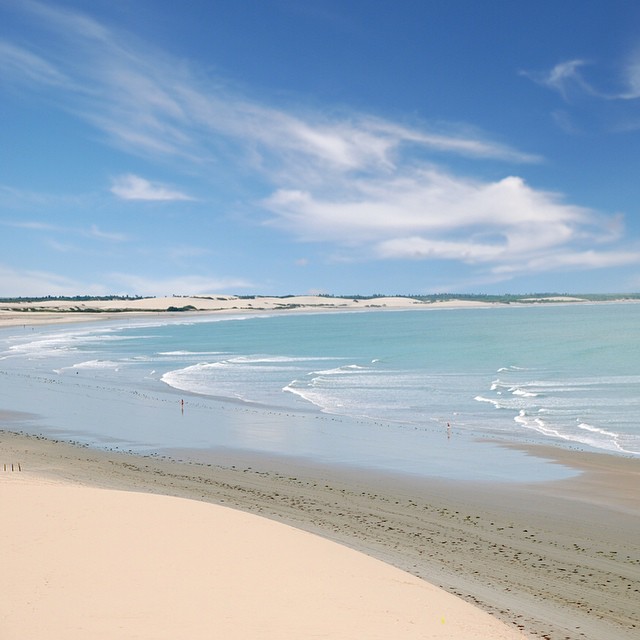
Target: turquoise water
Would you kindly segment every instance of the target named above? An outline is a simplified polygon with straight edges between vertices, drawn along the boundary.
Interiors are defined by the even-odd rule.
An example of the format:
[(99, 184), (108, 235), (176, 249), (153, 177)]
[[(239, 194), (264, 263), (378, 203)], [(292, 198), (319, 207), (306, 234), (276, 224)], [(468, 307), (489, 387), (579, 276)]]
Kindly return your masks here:
[(528, 470), (524, 455), (476, 442), (485, 437), (511, 442), (539, 442), (640, 456), (640, 304), (596, 304), (409, 311), (381, 311), (251, 316), (211, 316), (179, 321), (148, 320), (86, 325), (11, 329), (0, 332), (0, 408), (40, 414), (26, 428), (102, 445), (161, 451), (169, 448), (208, 449), (223, 447), (314, 458), (320, 460), (453, 477), (464, 475), (550, 477), (558, 465)]

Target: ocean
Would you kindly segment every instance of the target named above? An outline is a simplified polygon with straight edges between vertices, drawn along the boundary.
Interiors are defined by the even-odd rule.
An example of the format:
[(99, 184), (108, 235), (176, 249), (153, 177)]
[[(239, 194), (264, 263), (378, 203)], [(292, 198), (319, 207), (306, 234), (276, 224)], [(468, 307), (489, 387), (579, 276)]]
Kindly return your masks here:
[(565, 477), (575, 472), (498, 443), (538, 443), (640, 457), (640, 305), (631, 303), (555, 304), (419, 310), (188, 316), (174, 320), (155, 315), (142, 319), (37, 327), (14, 327), (0, 331), (0, 411), (13, 412), (15, 429), (135, 453), (188, 452), (192, 458), (214, 450), (241, 451), (455, 479), (530, 481)]

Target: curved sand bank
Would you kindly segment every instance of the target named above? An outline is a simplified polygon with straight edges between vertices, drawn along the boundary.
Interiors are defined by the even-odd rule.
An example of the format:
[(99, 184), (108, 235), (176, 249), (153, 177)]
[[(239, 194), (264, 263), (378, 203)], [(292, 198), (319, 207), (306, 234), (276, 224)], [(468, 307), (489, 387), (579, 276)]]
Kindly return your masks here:
[(472, 640), (516, 640), (524, 636), (474, 606), (403, 571), (325, 539), (264, 518), (223, 507), (175, 497), (93, 488), (55, 481), (17, 470), (0, 474), (0, 502), (4, 519), (0, 532), (5, 588), (0, 603), (0, 629), (3, 637), (39, 639), (186, 638), (272, 638), (277, 640), (307, 638), (430, 638)]
[(0, 326), (37, 325), (114, 319), (137, 316), (147, 317), (155, 312), (167, 317), (223, 313), (306, 312), (331, 311), (353, 311), (370, 309), (432, 309), (441, 308), (484, 307), (494, 304), (464, 300), (451, 300), (435, 302), (427, 302), (407, 297), (381, 297), (356, 299), (321, 296), (288, 296), (284, 297), (264, 296), (247, 297), (229, 296), (177, 296), (173, 297), (144, 298), (121, 300), (93, 300), (85, 302), (53, 299), (33, 302), (0, 303)]
[[(11, 489), (32, 474), (52, 481), (190, 498), (225, 506), (230, 506), (311, 532), (372, 556), (441, 587), (488, 612), (522, 634), (523, 638), (550, 640), (629, 640), (637, 638), (640, 621), (637, 604), (640, 591), (640, 522), (640, 461), (612, 456), (556, 450), (556, 460), (582, 468), (584, 476), (563, 481), (530, 485), (483, 484), (475, 485), (396, 476), (223, 451), (208, 461), (189, 462), (189, 452), (175, 452), (184, 462), (94, 449), (0, 430), (0, 504), (18, 508), (18, 494)], [(47, 526), (21, 526), (22, 518), (5, 507), (0, 549), (7, 549), (6, 540), (26, 540), (22, 550), (34, 548), (50, 549)], [(90, 566), (109, 547), (103, 531), (89, 550), (71, 556)], [(126, 588), (134, 564), (114, 561), (106, 567), (120, 588)], [(18, 584), (24, 571), (20, 563), (6, 572), (8, 585)], [(184, 541), (187, 530), (182, 524), (170, 542)], [(432, 620), (436, 634), (419, 636), (441, 638), (445, 629)], [(154, 536), (165, 529), (150, 519), (140, 529), (153, 525)], [(21, 471), (3, 471), (3, 463), (20, 464)], [(172, 584), (187, 588), (183, 575), (172, 580)], [(31, 604), (44, 585), (29, 590)], [(333, 580), (342, 584), (343, 576), (337, 567)], [(0, 412), (0, 422), (11, 421), (12, 415)], [(1, 604), (15, 603), (16, 589), (4, 590), (15, 598)], [(206, 543), (216, 554), (215, 536)], [(385, 637), (413, 637), (396, 631)], [(282, 588), (285, 582), (272, 580), (272, 588)], [(55, 638), (24, 633), (23, 638)], [(377, 637), (360, 631), (351, 637)], [(145, 537), (132, 537), (138, 547)], [(414, 579), (402, 573), (403, 584)]]

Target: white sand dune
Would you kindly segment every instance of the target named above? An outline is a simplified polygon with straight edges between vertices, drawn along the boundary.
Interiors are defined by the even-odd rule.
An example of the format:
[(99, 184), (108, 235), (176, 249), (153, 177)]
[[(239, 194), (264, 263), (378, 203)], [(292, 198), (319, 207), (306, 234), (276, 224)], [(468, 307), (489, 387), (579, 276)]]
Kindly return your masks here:
[(0, 473), (0, 501), (3, 519), (0, 534), (4, 588), (0, 604), (0, 636), (4, 638), (55, 639), (165, 639), (258, 638), (404, 639), (517, 640), (523, 635), (462, 600), (382, 562), (319, 537), (247, 513), (186, 499), (65, 484), (28, 473)]
[(173, 314), (183, 315), (187, 313), (248, 313), (281, 311), (300, 312), (335, 311), (373, 309), (427, 309), (476, 306), (487, 306), (492, 303), (457, 300), (426, 302), (406, 297), (382, 297), (354, 299), (323, 296), (294, 296), (280, 297), (266, 296), (244, 297), (229, 295), (214, 295), (210, 296), (182, 296), (113, 300), (96, 300), (86, 301), (50, 299), (31, 302), (8, 302), (0, 304), (0, 326), (44, 324), (102, 320), (136, 314), (146, 315), (156, 312), (163, 313), (168, 317)]

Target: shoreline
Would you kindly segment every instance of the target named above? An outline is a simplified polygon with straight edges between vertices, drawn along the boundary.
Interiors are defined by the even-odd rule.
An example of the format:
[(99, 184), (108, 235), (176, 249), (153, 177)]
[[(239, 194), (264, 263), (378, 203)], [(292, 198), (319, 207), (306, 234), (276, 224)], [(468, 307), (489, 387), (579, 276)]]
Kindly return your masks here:
[[(278, 521), (360, 551), (440, 587), (491, 614), (522, 633), (523, 637), (550, 640), (623, 640), (634, 637), (640, 625), (636, 605), (640, 592), (640, 544), (636, 540), (640, 524), (640, 459), (608, 453), (590, 453), (559, 446), (492, 442), (498, 446), (582, 472), (573, 478), (534, 483), (476, 482), (404, 475), (221, 448), (208, 452), (206, 461), (185, 448), (146, 455), (104, 450), (19, 432), (21, 422), (34, 416), (0, 410), (0, 463), (19, 463), (27, 472), (81, 485), (180, 497), (227, 506)], [(332, 312), (379, 310), (360, 308), (244, 309), (187, 312), (125, 311), (114, 313), (20, 312), (13, 326), (26, 324), (24, 313), (45, 324), (163, 317), (187, 320), (225, 314)], [(453, 308), (451, 303), (438, 306), (386, 307), (392, 310)], [(7, 326), (7, 312), (0, 312), (0, 327)]]
[[(90, 486), (183, 497), (223, 505), (265, 517), (316, 534), (376, 558), (441, 587), (488, 612), (530, 638), (562, 640), (634, 638), (638, 627), (637, 600), (640, 587), (640, 542), (636, 539), (640, 521), (637, 493), (639, 466), (635, 460), (603, 455), (526, 446), (530, 455), (544, 455), (584, 471), (577, 479), (523, 485), (493, 484), (477, 485), (286, 461), (274, 457), (222, 451), (208, 462), (180, 462), (166, 458), (105, 451), (3, 430), (0, 435), (2, 461), (18, 463), (27, 471), (55, 479)], [(625, 488), (627, 498), (616, 504), (610, 499), (620, 496), (620, 487)]]
[(543, 444), (526, 445), (510, 443), (500, 443), (504, 448), (519, 450), (533, 456), (548, 459), (557, 464), (580, 471), (578, 476), (566, 478), (559, 481), (542, 482), (537, 485), (537, 492), (543, 495), (560, 496), (565, 499), (623, 512), (640, 517), (640, 457), (597, 451), (586, 451)]
[(86, 303), (54, 299), (32, 303), (20, 302), (0, 304), (0, 327), (31, 326), (116, 320), (149, 318), (159, 315), (166, 318), (179, 319), (189, 319), (232, 314), (250, 315), (264, 313), (313, 313), (382, 310), (431, 309), (476, 307), (489, 307), (496, 303), (463, 301), (422, 302), (411, 298), (395, 297), (374, 298), (361, 300), (315, 296), (268, 297), (242, 298), (235, 296), (203, 297), (194, 296), (179, 297), (148, 298), (111, 301), (93, 301)]
[(182, 296), (120, 300), (94, 300), (86, 302), (74, 300), (39, 300), (35, 302), (22, 302), (0, 303), (0, 327), (31, 326), (147, 318), (161, 315), (166, 318), (183, 319), (231, 314), (345, 312), (381, 310), (437, 310), (471, 308), (520, 307), (549, 304), (557, 305), (626, 303), (631, 304), (640, 304), (639, 300), (622, 298), (614, 300), (596, 301), (574, 296), (554, 296), (547, 298), (528, 298), (523, 296), (521, 300), (507, 303), (491, 301), (452, 299), (429, 301), (400, 296), (390, 296), (352, 299), (317, 295), (281, 296)]
[(26, 471), (0, 476), (0, 494), (5, 518), (12, 524), (0, 530), (0, 542), (7, 553), (3, 568), (12, 583), (0, 602), (0, 626), (6, 634), (41, 640), (64, 637), (71, 640), (152, 637), (159, 640), (187, 637), (197, 640), (220, 636), (231, 639), (291, 640), (313, 636), (352, 640), (365, 636), (371, 639), (440, 637), (444, 640), (520, 640), (521, 635), (473, 605), (387, 564), (309, 533), (263, 518), (224, 507), (181, 498), (71, 484)]

